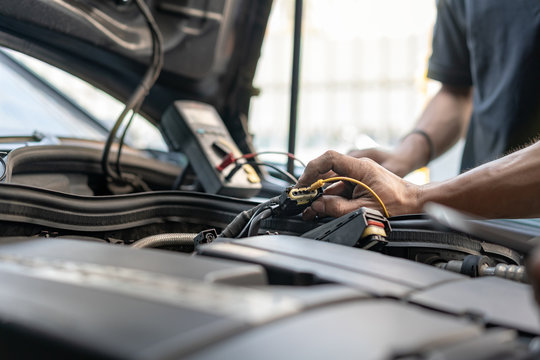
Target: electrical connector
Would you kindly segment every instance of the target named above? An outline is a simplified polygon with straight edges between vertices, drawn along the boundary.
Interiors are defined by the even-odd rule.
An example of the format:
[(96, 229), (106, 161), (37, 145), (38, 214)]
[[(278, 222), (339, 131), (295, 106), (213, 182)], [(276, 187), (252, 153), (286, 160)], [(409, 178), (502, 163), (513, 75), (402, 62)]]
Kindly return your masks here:
[(311, 190), (316, 190), (323, 187), (326, 182), (329, 182), (327, 181), (332, 179), (319, 179), (308, 187), (304, 189)]
[(280, 216), (292, 216), (301, 213), (305, 209), (310, 206), (312, 202), (319, 198), (323, 192), (322, 188), (315, 189), (313, 190), (309, 187), (301, 188), (297, 188), (289, 187), (280, 195), (279, 200), (279, 209), (276, 210)]
[(355, 211), (344, 215), (303, 234), (302, 237), (322, 241), (349, 246), (377, 251), (381, 250), (388, 242), (387, 237), (391, 231), (390, 223), (379, 211), (363, 207)]
[(294, 188), (290, 189), (288, 193), (288, 197), (299, 205), (303, 205), (311, 202), (321, 194), (320, 188), (312, 190), (308, 187), (302, 188)]

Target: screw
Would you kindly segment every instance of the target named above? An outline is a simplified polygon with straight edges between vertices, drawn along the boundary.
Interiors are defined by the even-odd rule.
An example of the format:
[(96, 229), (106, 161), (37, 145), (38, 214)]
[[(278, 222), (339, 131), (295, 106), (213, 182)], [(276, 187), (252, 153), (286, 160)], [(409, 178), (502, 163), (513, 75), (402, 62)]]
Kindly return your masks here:
[(207, 233), (209, 234), (206, 234), (205, 238), (207, 242), (208, 243), (214, 242), (212, 241), (216, 238), (215, 237), (212, 233)]

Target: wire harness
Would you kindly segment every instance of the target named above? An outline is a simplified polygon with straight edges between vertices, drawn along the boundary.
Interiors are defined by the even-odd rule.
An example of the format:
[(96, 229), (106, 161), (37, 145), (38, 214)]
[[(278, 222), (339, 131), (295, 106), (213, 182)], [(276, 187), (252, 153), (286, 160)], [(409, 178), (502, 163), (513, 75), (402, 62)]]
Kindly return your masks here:
[(332, 177), (325, 179), (320, 179), (309, 186), (300, 188), (290, 187), (286, 189), (282, 194), (239, 214), (223, 231), (219, 236), (221, 238), (241, 238), (245, 236), (252, 236), (257, 235), (261, 221), (272, 216), (279, 216), (284, 217), (293, 216), (299, 214), (316, 200), (323, 195), (323, 187), (325, 184), (339, 181), (346, 181), (351, 182), (364, 188), (378, 201), (382, 208), (386, 218), (390, 217), (389, 213), (385, 205), (381, 199), (369, 186), (358, 180), (347, 177)]
[(271, 168), (288, 180), (292, 184), (296, 184), (298, 180), (294, 175), (286, 171), (271, 163), (264, 161), (249, 161), (256, 158), (257, 156), (265, 154), (271, 154), (284, 155), (303, 166), (304, 168), (306, 164), (294, 156), (296, 155), (290, 153), (277, 151), (262, 151), (260, 152), (250, 153), (235, 157), (232, 152), (227, 154), (223, 157), (222, 161), (216, 168), (217, 172), (222, 172), (232, 164), (236, 165), (230, 170), (225, 179), (229, 181), (246, 163), (241, 160), (248, 160), (248, 165), (265, 166)]

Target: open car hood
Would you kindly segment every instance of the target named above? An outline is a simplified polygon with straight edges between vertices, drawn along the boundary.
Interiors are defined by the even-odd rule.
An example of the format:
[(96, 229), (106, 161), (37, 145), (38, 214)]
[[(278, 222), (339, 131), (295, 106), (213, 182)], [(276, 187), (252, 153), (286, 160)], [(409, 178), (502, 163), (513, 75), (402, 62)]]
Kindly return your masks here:
[[(158, 121), (166, 107), (176, 99), (191, 99), (211, 104), (216, 108), (233, 134), (235, 130), (243, 132), (240, 120), (248, 112), (249, 100), (253, 93), (252, 82), (272, 1), (222, 0), (146, 0), (151, 9), (163, 35), (165, 58), (162, 73), (140, 110), (154, 121)], [(147, 24), (132, 0), (5, 0), (0, 3), (0, 45), (17, 50), (63, 69), (91, 83), (123, 101), (127, 99), (142, 77), (151, 58), (152, 40)]]

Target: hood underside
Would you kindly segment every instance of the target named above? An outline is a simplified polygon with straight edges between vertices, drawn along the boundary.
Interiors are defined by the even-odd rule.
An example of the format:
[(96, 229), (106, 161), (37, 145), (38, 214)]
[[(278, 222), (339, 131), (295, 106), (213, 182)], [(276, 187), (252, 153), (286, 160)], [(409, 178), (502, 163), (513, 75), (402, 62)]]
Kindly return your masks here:
[[(163, 71), (142, 107), (142, 112), (154, 120), (158, 120), (167, 106), (176, 99), (191, 99), (205, 102), (214, 105), (229, 126), (246, 114), (249, 106), (249, 99), (253, 93), (252, 82), (272, 1), (216, 0), (146, 0), (163, 35), (165, 56)], [(22, 52), (63, 69), (91, 83), (123, 101), (127, 99), (140, 80), (151, 58), (152, 38), (143, 16), (132, 0), (5, 0), (0, 3), (0, 45)]]

